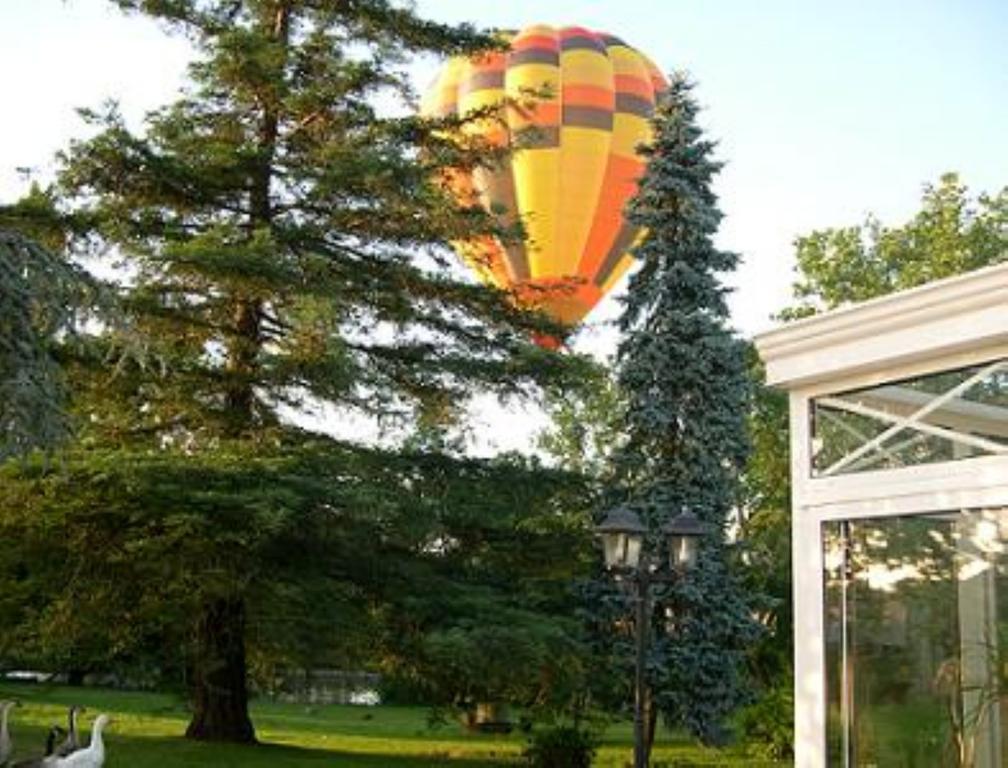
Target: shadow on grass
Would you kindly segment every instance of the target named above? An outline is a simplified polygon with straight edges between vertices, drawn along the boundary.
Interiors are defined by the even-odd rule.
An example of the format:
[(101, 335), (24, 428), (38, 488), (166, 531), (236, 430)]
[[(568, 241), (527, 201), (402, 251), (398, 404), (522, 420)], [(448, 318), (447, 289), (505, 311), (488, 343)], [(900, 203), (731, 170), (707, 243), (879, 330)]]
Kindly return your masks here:
[(436, 768), (441, 765), (456, 768), (496, 768), (519, 765), (519, 761), (514, 754), (488, 755), (484, 757), (463, 756), (452, 750), (439, 750), (435, 744), (422, 753), (380, 752), (358, 752), (337, 748), (331, 749), (300, 747), (267, 743), (249, 746), (194, 742), (178, 737), (144, 737), (109, 734), (107, 741), (108, 757), (105, 765), (109, 768), (179, 768), (194, 766), (211, 766), (215, 768), (304, 768), (320, 766), (335, 768)]

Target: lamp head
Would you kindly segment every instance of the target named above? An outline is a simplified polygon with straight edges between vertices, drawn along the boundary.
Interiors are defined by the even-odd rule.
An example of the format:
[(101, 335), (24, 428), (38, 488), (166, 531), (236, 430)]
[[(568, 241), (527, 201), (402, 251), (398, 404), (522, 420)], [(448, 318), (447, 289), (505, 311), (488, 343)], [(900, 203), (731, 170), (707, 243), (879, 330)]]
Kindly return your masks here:
[(702, 537), (708, 533), (709, 528), (688, 508), (683, 508), (681, 512), (669, 520), (662, 528), (662, 532), (668, 544), (669, 552), (669, 565), (676, 570), (689, 570), (696, 565), (699, 541)]
[(642, 544), (646, 530), (639, 517), (633, 510), (626, 506), (619, 506), (609, 512), (600, 524), (594, 530), (602, 542), (606, 568), (635, 569), (639, 563)]

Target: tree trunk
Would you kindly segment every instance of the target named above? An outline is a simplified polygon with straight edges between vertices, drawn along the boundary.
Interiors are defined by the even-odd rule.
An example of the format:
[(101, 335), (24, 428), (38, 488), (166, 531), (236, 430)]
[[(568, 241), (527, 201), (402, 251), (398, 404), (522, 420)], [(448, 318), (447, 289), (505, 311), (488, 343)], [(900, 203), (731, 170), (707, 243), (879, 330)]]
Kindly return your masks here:
[(193, 715), (186, 732), (187, 738), (199, 740), (255, 743), (254, 727), (248, 715), (248, 701), (244, 636), (245, 628), (245, 606), (241, 598), (221, 598), (208, 604), (198, 622), (196, 634), (196, 655), (192, 666), (193, 678), (191, 683)]
[[(249, 717), (244, 636), (245, 628), (245, 605), (240, 597), (215, 600), (206, 606), (198, 623), (192, 685), (193, 716), (186, 733), (189, 739), (255, 743), (254, 729)], [(232, 417), (230, 427), (232, 437), (241, 438), (255, 426), (255, 382), (263, 340), (261, 334), (261, 301), (253, 296), (238, 295), (234, 297), (233, 329), (228, 344), (228, 368), (232, 376), (228, 393), (228, 409)], [(248, 226), (250, 235), (262, 228), (270, 228), (273, 220), (271, 189), (280, 119), (280, 103), (267, 100), (260, 116), (257, 147), (261, 159), (250, 180)], [(260, 6), (259, 30), (282, 45), (285, 62), (290, 32), (291, 0), (276, 0)]]

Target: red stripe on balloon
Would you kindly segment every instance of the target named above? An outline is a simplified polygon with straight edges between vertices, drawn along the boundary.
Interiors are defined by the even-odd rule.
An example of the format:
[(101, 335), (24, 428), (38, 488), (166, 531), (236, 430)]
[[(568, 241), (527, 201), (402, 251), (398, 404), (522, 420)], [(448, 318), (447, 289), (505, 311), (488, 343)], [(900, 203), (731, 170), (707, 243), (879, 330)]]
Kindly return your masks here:
[(652, 81), (631, 75), (615, 75), (614, 80), (615, 91), (622, 93), (629, 93), (650, 100), (653, 104), (654, 98), (654, 87)]
[(612, 89), (589, 85), (564, 85), (562, 91), (562, 101), (565, 106), (585, 106), (613, 110), (615, 106), (615, 95)]
[(593, 31), (583, 27), (577, 27), (575, 26), (562, 28), (559, 32), (559, 36), (561, 40), (577, 37), (586, 37), (598, 39), (600, 43), (602, 41), (598, 34)]
[(531, 49), (542, 49), (554, 51), (559, 50), (559, 44), (557, 38), (552, 36), (534, 35), (530, 35), (517, 38), (512, 42), (511, 47), (513, 51), (521, 51)]

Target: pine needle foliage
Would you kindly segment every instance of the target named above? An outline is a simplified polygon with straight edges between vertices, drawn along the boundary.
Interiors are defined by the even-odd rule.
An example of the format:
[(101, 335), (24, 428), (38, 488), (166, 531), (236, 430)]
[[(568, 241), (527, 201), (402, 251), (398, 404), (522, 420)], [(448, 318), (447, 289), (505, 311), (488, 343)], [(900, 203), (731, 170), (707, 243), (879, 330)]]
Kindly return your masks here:
[(71, 432), (71, 421), (66, 409), (64, 377), (55, 354), (57, 344), (67, 344), (67, 337), (75, 335), (88, 313), (101, 300), (98, 284), (83, 270), (16, 232), (0, 230), (0, 462), (13, 457), (22, 457), (37, 449), (48, 451), (65, 441)]
[(630, 502), (648, 525), (651, 550), (660, 547), (659, 527), (682, 508), (690, 508), (710, 526), (696, 569), (675, 587), (656, 596), (654, 649), (647, 665), (655, 704), (670, 724), (683, 725), (707, 743), (722, 740), (724, 720), (748, 695), (743, 673), (745, 649), (759, 632), (738, 581), (732, 573), (725, 530), (739, 499), (739, 477), (749, 452), (745, 419), (750, 397), (743, 342), (730, 331), (722, 275), (736, 267), (738, 256), (713, 244), (722, 217), (711, 184), (721, 165), (713, 159), (714, 144), (705, 138), (697, 123), (698, 107), (688, 78), (676, 74), (654, 117), (654, 141), (645, 151), (649, 165), (628, 211), (630, 220), (648, 233), (634, 252), (642, 267), (631, 279), (620, 324), (623, 336), (617, 355), (618, 382), (626, 401), (626, 444), (613, 459)]
[[(411, 464), (412, 449), (396, 444), (386, 452), (302, 432), (283, 415), (324, 405), (330, 413), (376, 420), (386, 429), (452, 421), (472, 394), (526, 395), (579, 374), (578, 358), (545, 351), (530, 342), (533, 333), (558, 333), (547, 321), (518, 310), (506, 295), (459, 277), (447, 244), (498, 232), (491, 216), (478, 207), (457, 204), (444, 181), (446, 169), (494, 165), (503, 152), (458, 129), (492, 114), (434, 121), (376, 107), (383, 102), (408, 107), (411, 93), (403, 65), (413, 56), (465, 54), (501, 45), (493, 36), (427, 21), (394, 0), (117, 0), (120, 9), (149, 16), (192, 40), (198, 55), (179, 99), (150, 113), (139, 131), (129, 127), (113, 104), (82, 112), (91, 134), (62, 153), (56, 205), (74, 224), (76, 250), (126, 265), (120, 298), (131, 325), (159, 365), (126, 364), (107, 376), (104, 337), (73, 365), (74, 403), (83, 424), (67, 467), (75, 484), (24, 475), (25, 487), (7, 486), (45, 514), (64, 554), (55, 562), (78, 563), (72, 595), (95, 589), (106, 606), (135, 607), (115, 649), (120, 655), (160, 648), (183, 627), (186, 676), (194, 712), (188, 736), (248, 743), (256, 737), (247, 709), (249, 663), (325, 663), (352, 658), (406, 667), (407, 643), (380, 644), (379, 616), (415, 616), (407, 636), (422, 646), (427, 634), (449, 626), (455, 647), (494, 615), (494, 600), (504, 600), (548, 644), (550, 611), (523, 612), (513, 591), (525, 588), (506, 560), (489, 558), (484, 542), (504, 536), (522, 521), (499, 502), (472, 512), (485, 495), (514, 500), (527, 512), (550, 510), (549, 483), (535, 465), (520, 463), (503, 474), (529, 492), (519, 500), (503, 492), (491, 467), (434, 453)], [(455, 559), (476, 569), (453, 588), (473, 587), (440, 613), (431, 606), (440, 598), (384, 562), (386, 554), (404, 574), (441, 574)], [(65, 623), (34, 621), (52, 639), (115, 636), (107, 621), (65, 610)], [(51, 557), (9, 563), (12, 579)], [(59, 569), (18, 584), (58, 585)], [(74, 495), (61, 507), (50, 502), (56, 492)], [(465, 611), (478, 601), (480, 620)], [(29, 521), (8, 520), (12, 532)], [(429, 471), (443, 483), (424, 483)], [(338, 643), (332, 629), (347, 628)]]

